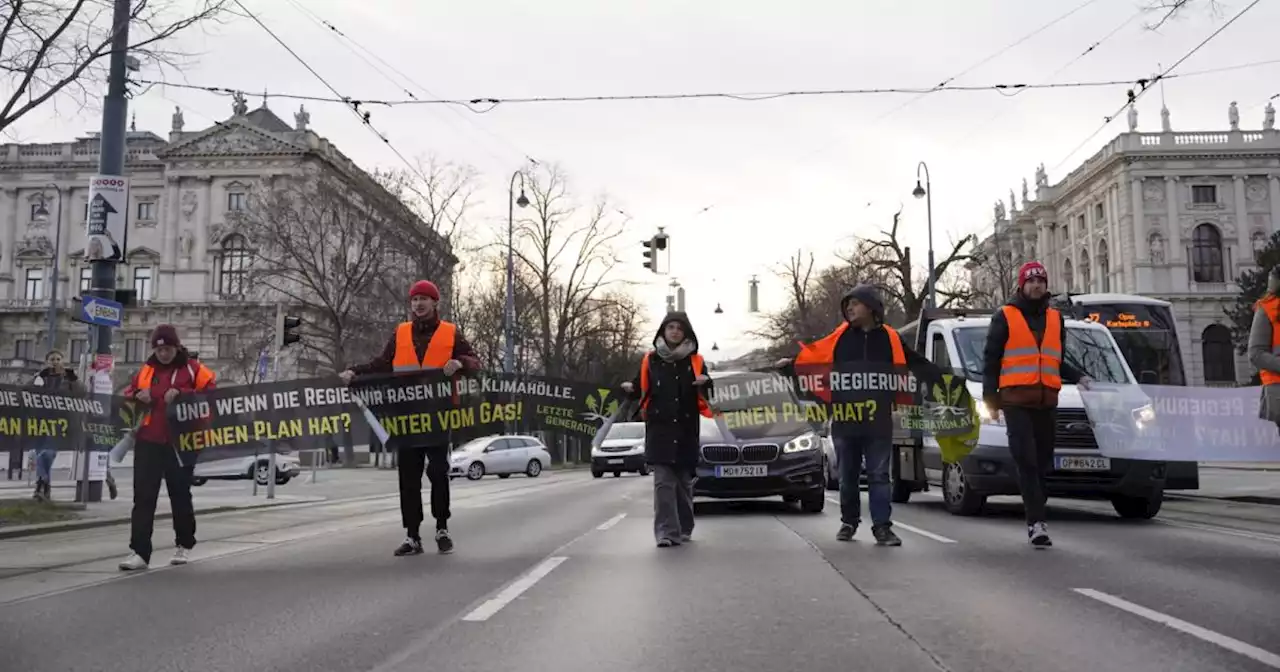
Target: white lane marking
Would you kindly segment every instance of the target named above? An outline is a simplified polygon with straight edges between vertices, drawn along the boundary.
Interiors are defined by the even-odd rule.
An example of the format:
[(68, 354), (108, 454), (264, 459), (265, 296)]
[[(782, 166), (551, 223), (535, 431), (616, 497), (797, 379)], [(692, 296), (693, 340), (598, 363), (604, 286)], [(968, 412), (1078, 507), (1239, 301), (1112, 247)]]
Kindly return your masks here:
[(595, 528), (602, 531), (609, 529), (626, 517), (626, 513), (620, 513), (606, 521)]
[(565, 556), (554, 556), (546, 559), (525, 575), (510, 584), (497, 595), (461, 618), (464, 621), (478, 622), (487, 620), (530, 588), (569, 558)]
[[(938, 534), (896, 521), (894, 521), (893, 525), (927, 538), (932, 539), (941, 543), (958, 543), (957, 541)], [(831, 497), (827, 497), (827, 500), (837, 505), (841, 504), (838, 499)]]
[(1149, 609), (1112, 595), (1088, 588), (1072, 588), (1074, 592), (1104, 603), (1127, 612), (1166, 626), (1249, 658), (1276, 669), (1280, 669), (1280, 655), (1275, 654), (1219, 633), (1201, 627), (1162, 613)]

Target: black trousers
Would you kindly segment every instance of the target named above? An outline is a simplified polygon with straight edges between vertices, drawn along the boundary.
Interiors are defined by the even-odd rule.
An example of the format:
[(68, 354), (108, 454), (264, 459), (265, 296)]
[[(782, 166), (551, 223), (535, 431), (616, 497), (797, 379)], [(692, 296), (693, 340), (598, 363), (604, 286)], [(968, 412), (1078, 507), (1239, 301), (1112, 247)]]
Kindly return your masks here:
[(1054, 453), (1057, 409), (1037, 409), (1017, 407), (1005, 407), (1003, 411), (1005, 419), (1010, 451), (1016, 466), (1021, 494), (1024, 504), (1026, 519), (1028, 525), (1046, 520), (1046, 495), (1044, 481), (1047, 474), (1052, 470)]
[(162, 479), (165, 484), (171, 504), (172, 518), (176, 545), (188, 549), (196, 545), (196, 523), (191, 494), (192, 480), (195, 462), (185, 465), (181, 462), (175, 449), (169, 445), (138, 441), (134, 448), (134, 502), (131, 518), (131, 537), (130, 548), (141, 557), (149, 562), (152, 554), (152, 537), (155, 519), (155, 512)]
[(430, 495), (431, 516), (436, 520), (436, 530), (447, 529), (447, 521), (450, 516), (450, 489), (449, 468), (450, 448), (446, 445), (425, 447), (399, 447), (397, 460), (402, 521), (411, 538), (419, 538), (421, 524), (423, 520), (422, 481), (424, 466), (431, 490)]

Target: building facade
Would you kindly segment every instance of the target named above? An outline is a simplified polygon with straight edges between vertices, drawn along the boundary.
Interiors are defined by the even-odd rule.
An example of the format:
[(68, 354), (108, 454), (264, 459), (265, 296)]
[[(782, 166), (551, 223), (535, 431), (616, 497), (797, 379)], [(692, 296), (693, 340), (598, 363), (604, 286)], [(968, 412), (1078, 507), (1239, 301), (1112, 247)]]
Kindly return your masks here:
[(1011, 191), (1008, 211), (1001, 201), (995, 205), (995, 232), (978, 244), (978, 262), (970, 265), (971, 280), (979, 295), (1006, 296), (1019, 263), (1037, 258), (1049, 268), (1051, 292), (1108, 292), (1143, 295), (1172, 302), (1189, 384), (1229, 384), (1248, 381), (1253, 374), (1247, 358), (1234, 352), (1230, 322), (1225, 313), (1240, 294), (1236, 281), (1242, 271), (1256, 269), (1255, 255), (1280, 225), (1280, 131), (1276, 131), (1274, 106), (1268, 104), (1260, 130), (1242, 130), (1235, 102), (1228, 109), (1228, 131), (1174, 132), (1167, 107), (1162, 109), (1160, 132), (1140, 132), (1136, 111), (1129, 111), (1129, 131), (1118, 136), (1056, 184), (1049, 184), (1043, 165), (1036, 172), (1033, 195), (1023, 181), (1021, 208)]
[[(235, 97), (232, 117), (201, 130), (186, 131), (182, 112), (176, 109), (168, 137), (131, 129), (126, 142), (126, 174), (131, 178), (125, 260), (118, 267), (118, 287), (135, 289), (138, 306), (126, 311), (125, 324), (112, 337), (117, 381), (132, 373), (150, 354), (146, 336), (158, 323), (176, 324), (185, 344), (232, 381), (254, 379), (259, 351), (279, 297), (267, 296), (251, 287), (254, 261), (247, 238), (235, 230), (236, 216), (249, 206), (255, 189), (270, 189), (277, 180), (321, 171), (373, 180), (324, 138), (308, 127), (309, 114), (301, 107), (290, 126), (264, 105), (250, 112), (242, 96)], [(0, 363), (12, 379), (24, 374), (42, 360), (48, 347), (50, 305), (56, 313), (55, 345), (76, 362), (92, 350), (86, 325), (70, 320), (73, 299), (89, 288), (90, 268), (84, 253), (90, 176), (96, 173), (100, 141), (96, 134), (68, 142), (0, 146)], [(448, 293), (456, 259), (448, 252), (450, 274), (438, 281)], [(317, 368), (305, 359), (291, 364), (304, 373)]]

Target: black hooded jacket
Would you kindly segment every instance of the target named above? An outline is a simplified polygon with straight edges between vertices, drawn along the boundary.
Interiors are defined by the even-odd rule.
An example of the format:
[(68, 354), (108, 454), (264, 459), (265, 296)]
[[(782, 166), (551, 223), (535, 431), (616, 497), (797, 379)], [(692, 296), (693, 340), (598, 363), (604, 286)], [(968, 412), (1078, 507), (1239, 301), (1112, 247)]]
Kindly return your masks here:
[[(711, 388), (710, 380), (702, 386), (696, 386), (691, 355), (697, 354), (697, 337), (686, 314), (678, 311), (667, 314), (660, 324), (653, 342), (655, 350), (649, 354), (649, 398), (645, 413), (646, 434), (645, 441), (646, 461), (656, 464), (671, 464), (692, 468), (697, 462), (700, 435), (699, 392), (709, 396)], [(655, 351), (662, 341), (665, 326), (673, 321), (680, 323), (685, 333), (685, 341), (694, 344), (688, 356), (668, 363)], [(632, 397), (643, 402), (639, 371), (633, 380)]]

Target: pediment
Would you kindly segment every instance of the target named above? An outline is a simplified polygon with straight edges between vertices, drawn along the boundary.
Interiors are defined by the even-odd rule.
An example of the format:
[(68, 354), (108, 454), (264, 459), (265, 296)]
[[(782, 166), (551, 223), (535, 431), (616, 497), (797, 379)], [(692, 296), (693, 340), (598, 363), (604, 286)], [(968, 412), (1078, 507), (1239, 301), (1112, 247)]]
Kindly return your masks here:
[(137, 258), (147, 258), (157, 260), (161, 258), (161, 254), (157, 251), (145, 246), (139, 246), (130, 250), (127, 254), (127, 259), (131, 260)]
[(168, 147), (157, 155), (162, 158), (231, 156), (246, 155), (284, 155), (301, 154), (307, 152), (308, 148), (279, 138), (255, 128), (235, 121), (230, 121), (211, 128), (206, 132)]

